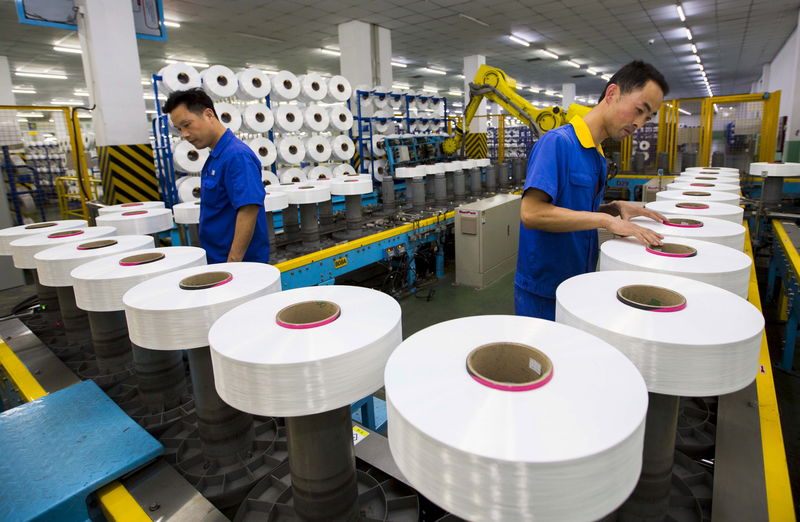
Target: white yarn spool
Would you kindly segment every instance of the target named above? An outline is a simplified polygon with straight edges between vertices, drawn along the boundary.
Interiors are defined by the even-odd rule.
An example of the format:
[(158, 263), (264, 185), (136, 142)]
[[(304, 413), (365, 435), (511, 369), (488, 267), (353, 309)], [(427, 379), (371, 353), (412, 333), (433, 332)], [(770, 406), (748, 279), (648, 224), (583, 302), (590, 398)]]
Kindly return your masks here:
[(10, 247), (10, 243), (15, 240), (27, 236), (52, 233), (66, 230), (86, 228), (89, 224), (84, 220), (56, 220), (22, 225), (0, 229), (0, 255), (8, 256), (12, 254)]
[(263, 186), (264, 184), (265, 189), (270, 188), (275, 185), (280, 184), (280, 180), (276, 174), (266, 169), (262, 169), (262, 176), (261, 174), (262, 182)]
[(235, 133), (239, 131), (242, 123), (241, 113), (237, 107), (229, 103), (223, 102), (218, 102), (213, 104), (219, 120), (225, 127)]
[(327, 130), (330, 123), (330, 119), (328, 111), (323, 107), (311, 104), (303, 112), (303, 127), (310, 132), (322, 132)]
[(154, 241), (151, 236), (141, 235), (121, 235), (60, 245), (37, 252), (34, 256), (39, 282), (43, 285), (50, 287), (73, 287), (73, 280), (70, 274), (77, 267), (96, 259), (115, 254), (150, 248), (154, 247)]
[(309, 73), (311, 74), (302, 75), (298, 77), (300, 84), (300, 92), (298, 96), (300, 100), (308, 103), (321, 101), (326, 97), (328, 90), (328, 83), (318, 73)]
[(253, 103), (246, 106), (242, 116), (242, 123), (245, 130), (254, 133), (265, 133), (271, 130), (274, 124), (274, 117), (270, 109), (260, 103)]
[(288, 207), (288, 196), (283, 192), (274, 191), (276, 192), (266, 192), (264, 201), (265, 211), (268, 212), (282, 210)]
[(246, 100), (253, 100), (263, 98), (270, 94), (271, 84), (269, 77), (262, 71), (256, 68), (247, 68), (237, 73), (238, 88), (236, 95), (239, 99)]
[[(385, 381), (391, 453), (401, 472), (415, 489), (441, 507), (464, 519), (487, 521), (551, 520), (599, 520), (619, 506), (633, 490), (641, 472), (644, 426), (648, 400), (644, 381), (634, 366), (614, 347), (589, 334), (545, 320), (513, 316), (477, 316), (452, 320), (429, 327), (407, 338), (392, 354), (386, 366)], [(467, 368), (469, 359), (474, 377)]]
[(305, 139), (304, 143), (305, 151), (305, 160), (311, 162), (324, 162), (329, 160), (332, 152), (330, 141), (324, 136), (315, 135)]
[(291, 164), (299, 164), (305, 159), (305, 146), (301, 138), (294, 136), (285, 136), (278, 140), (276, 144), (277, 148), (278, 158), (282, 163)]
[(210, 152), (208, 148), (196, 149), (193, 145), (186, 141), (179, 141), (175, 148), (173, 156), (174, 163), (179, 171), (195, 174), (201, 172), (205, 162), (208, 157)]
[(695, 180), (690, 182), (674, 182), (667, 185), (665, 190), (672, 191), (712, 191), (729, 192), (737, 195), (738, 196), (741, 190), (740, 186), (736, 184), (703, 181), (699, 180)]
[(303, 127), (303, 114), (299, 107), (291, 104), (285, 104), (277, 107), (273, 112), (274, 114), (276, 130), (283, 132), (297, 132)]
[(329, 180), (333, 179), (333, 175), (332, 171), (329, 166), (325, 165), (318, 165), (308, 169), (306, 173), (307, 178), (309, 181), (324, 180)]
[[(303, 182), (307, 181), (307, 175), (302, 169), (298, 168), (286, 168), (278, 170), (278, 176), (280, 184), (291, 183), (296, 183)], [(272, 190), (276, 190), (278, 187), (271, 187)]]
[(212, 65), (200, 73), (203, 90), (214, 100), (220, 100), (234, 96), (237, 92), (239, 86), (237, 75), (228, 67), (221, 65)]
[(740, 201), (739, 195), (726, 192), (719, 192), (700, 190), (678, 191), (667, 190), (656, 193), (656, 201), (665, 200), (699, 202), (703, 203), (710, 202), (725, 203), (727, 204), (738, 205)]
[(350, 82), (342, 76), (338, 75), (335, 75), (328, 80), (327, 100), (333, 102), (345, 102), (352, 96), (352, 88)]
[(634, 238), (618, 238), (604, 242), (601, 246), (599, 270), (621, 270), (644, 271), (670, 274), (704, 282), (729, 291), (747, 299), (752, 261), (748, 255), (729, 247), (709, 242), (685, 238), (666, 236), (664, 240), (664, 245), (660, 247), (646, 247)]
[[(337, 285), (292, 289), (258, 298), (240, 306), (223, 315), (212, 327), (208, 334), (216, 388), (222, 400), (239, 410), (262, 415), (297, 416), (326, 412), (352, 403), (376, 391), (382, 386), (384, 369), (389, 356), (402, 339), (400, 307), (395, 299), (381, 292), (361, 287)], [(358, 373), (359, 379), (351, 379), (354, 372)]]
[(180, 203), (173, 206), (173, 217), (176, 224), (199, 224), (200, 216), (200, 200)]
[(386, 156), (386, 152), (385, 143), (386, 136), (377, 134), (372, 136), (372, 153), (374, 158), (382, 157)]
[(372, 107), (372, 100), (371, 94), (372, 88), (365, 84), (358, 84), (353, 90), (352, 96), (360, 101), (362, 111)]
[(173, 226), (171, 209), (146, 209), (144, 210), (134, 210), (98, 216), (95, 221), (98, 226), (104, 225), (116, 227), (119, 234), (130, 235), (147, 234), (151, 234), (170, 230)]
[(745, 228), (740, 224), (715, 218), (681, 215), (668, 216), (668, 223), (658, 223), (646, 217), (638, 217), (631, 219), (633, 223), (653, 230), (664, 236), (682, 237), (707, 241), (723, 245), (742, 251), (744, 246)]
[(105, 215), (134, 210), (157, 209), (161, 209), (165, 208), (165, 203), (162, 201), (146, 201), (142, 202), (134, 202), (112, 205), (98, 208), (98, 215)]
[(332, 153), (333, 158), (342, 161), (348, 161), (354, 156), (356, 149), (354, 142), (348, 135), (339, 135), (334, 137), (331, 143)]
[(385, 109), (389, 107), (389, 95), (390, 89), (385, 86), (379, 85), (374, 88), (372, 94), (371, 93), (372, 103), (379, 109)]
[(741, 224), (743, 220), (743, 215), (744, 209), (739, 206), (713, 202), (707, 203), (703, 203), (684, 201), (663, 200), (651, 202), (646, 204), (646, 208), (653, 210), (667, 216), (683, 215), (688, 216), (700, 216), (701, 219), (707, 217), (721, 219), (735, 223)]
[(265, 137), (259, 137), (248, 140), (247, 144), (251, 150), (255, 153), (263, 167), (268, 167), (272, 165), (277, 158), (277, 150), (275, 144)]
[(285, 100), (287, 101), (296, 99), (299, 96), (301, 89), (300, 83), (297, 77), (289, 71), (282, 70), (272, 76), (271, 99), (278, 101)]
[(396, 89), (392, 89), (391, 92), (392, 96), (390, 96), (388, 100), (390, 108), (394, 111), (398, 110), (403, 111), (405, 110), (405, 106), (404, 99), (402, 95), (404, 91)]
[(373, 190), (372, 180), (367, 177), (353, 176), (348, 176), (332, 180), (330, 190), (332, 195), (340, 195), (344, 196), (351, 195), (362, 195), (371, 193)]
[(673, 179), (673, 182), (678, 183), (719, 183), (732, 184), (740, 186), (740, 182), (739, 178), (735, 177), (720, 176), (715, 174), (713, 175), (702, 175), (698, 173), (685, 173)]
[[(274, 292), (279, 292), (281, 288), (280, 271), (269, 264), (241, 262), (185, 268), (149, 279), (130, 289), (123, 297), (123, 301), (131, 340), (134, 344), (149, 349), (170, 351), (208, 346), (208, 332), (214, 322), (226, 312), (252, 299)], [(188, 284), (201, 286), (196, 289), (187, 289)]]
[(291, 187), (285, 191), (290, 204), (296, 205), (320, 203), (331, 199), (330, 187), (326, 186), (300, 183), (297, 186)]
[(393, 132), (394, 122), (388, 118), (392, 118), (392, 114), (390, 110), (377, 110), (373, 115), (372, 125), (374, 133), (385, 134)]
[(334, 106), (330, 108), (329, 115), (329, 126), (336, 130), (336, 131), (347, 132), (351, 130), (353, 126), (353, 117), (350, 110), (343, 106)]
[(389, 172), (387, 166), (386, 160), (380, 159), (376, 159), (374, 160), (363, 160), (366, 171), (372, 175), (374, 180), (380, 183), (385, 177), (389, 176)]
[[(567, 324), (604, 339), (622, 352), (637, 366), (651, 392), (682, 396), (707, 396), (727, 394), (742, 389), (753, 381), (756, 375), (764, 323), (763, 316), (751, 303), (732, 293), (705, 283), (677, 276), (647, 272), (605, 271), (584, 274), (567, 280), (558, 287), (556, 293), (556, 322)], [(666, 306), (658, 310), (638, 308), (625, 303), (618, 297), (618, 290), (628, 286), (626, 293), (639, 306)]]
[(740, 173), (738, 168), (728, 167), (697, 167), (688, 167), (684, 170), (687, 172), (701, 172), (699, 171), (708, 172), (731, 173), (738, 175)]
[(171, 247), (146, 249), (133, 252), (114, 254), (82, 265), (74, 269), (71, 274), (77, 306), (83, 310), (102, 312), (124, 310), (122, 296), (130, 289), (142, 282), (158, 275), (193, 266), (206, 265), (205, 249), (188, 246), (175, 246)]
[(160, 70), (158, 74), (163, 79), (157, 82), (159, 92), (169, 95), (172, 92), (201, 87), (201, 76), (194, 67), (182, 62), (178, 62), (166, 66)]
[(332, 173), (334, 178), (341, 177), (347, 175), (356, 175), (356, 172), (352, 165), (348, 163), (344, 163), (342, 164), (338, 164), (333, 168)]
[(751, 176), (766, 177), (795, 177), (800, 176), (800, 163), (791, 163), (793, 162), (779, 163), (754, 162), (750, 164), (749, 173)]
[(21, 269), (36, 269), (35, 254), (43, 250), (66, 244), (90, 242), (95, 239), (117, 235), (117, 229), (112, 226), (98, 226), (94, 227), (83, 227), (43, 233), (18, 238), (10, 242), (9, 246), (15, 267)]
[(201, 180), (200, 176), (193, 176), (191, 177), (187, 177), (185, 181), (178, 188), (178, 197), (181, 202), (192, 202), (200, 200), (201, 184)]

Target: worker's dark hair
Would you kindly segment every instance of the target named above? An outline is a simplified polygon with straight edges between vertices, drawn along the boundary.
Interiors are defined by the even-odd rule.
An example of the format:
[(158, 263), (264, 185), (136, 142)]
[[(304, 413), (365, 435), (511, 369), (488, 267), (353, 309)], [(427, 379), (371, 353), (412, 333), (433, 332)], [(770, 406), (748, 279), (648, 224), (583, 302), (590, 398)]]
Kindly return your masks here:
[(619, 88), (622, 95), (626, 94), (634, 90), (644, 87), (648, 81), (653, 80), (661, 89), (665, 97), (669, 91), (669, 85), (664, 77), (653, 65), (639, 60), (635, 60), (625, 65), (613, 75), (606, 85), (599, 98), (598, 103), (604, 99), (608, 86), (615, 83)]
[(218, 117), (215, 110), (213, 101), (203, 89), (199, 88), (194, 88), (186, 90), (175, 91), (170, 94), (162, 109), (164, 113), (169, 114), (180, 105), (185, 105), (188, 111), (201, 115), (206, 108), (210, 108), (214, 113), (214, 117)]

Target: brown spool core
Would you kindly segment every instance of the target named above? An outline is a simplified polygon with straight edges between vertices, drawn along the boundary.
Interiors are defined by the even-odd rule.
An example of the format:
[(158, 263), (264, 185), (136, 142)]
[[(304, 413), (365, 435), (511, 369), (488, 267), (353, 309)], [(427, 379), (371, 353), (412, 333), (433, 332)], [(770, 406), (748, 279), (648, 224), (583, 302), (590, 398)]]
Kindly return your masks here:
[(325, 174), (321, 174), (318, 179), (322, 180), (326, 180), (328, 179), (326, 175)]
[(345, 114), (341, 113), (339, 115), (340, 122), (346, 122), (347, 118)]
[(197, 201), (193, 202), (195, 206), (199, 206), (200, 205), (200, 201)]
[(61, 231), (52, 233), (47, 236), (49, 238), (55, 238), (53, 239), (67, 237), (75, 235), (83, 234), (85, 232), (82, 230), (67, 230), (65, 231)]
[(200, 189), (199, 187), (195, 187), (192, 191), (192, 196), (195, 197), (200, 197)]
[[(289, 183), (280, 183), (280, 185), (285, 186), (291, 186), (295, 183), (293, 182)], [(298, 178), (293, 178), (296, 179)]]
[(177, 78), (180, 83), (185, 84), (189, 83), (189, 78), (188, 74), (182, 72), (177, 75)]
[(691, 257), (697, 254), (697, 250), (691, 246), (674, 243), (664, 243), (658, 246), (652, 245), (648, 247), (651, 250), (667, 254), (674, 254), (686, 257)]
[(321, 153), (324, 152), (325, 148), (322, 144), (317, 144), (316, 148), (317, 152)]
[(645, 310), (658, 310), (679, 307), (686, 304), (686, 300), (684, 296), (677, 292), (661, 287), (649, 285), (628, 285), (617, 290), (617, 297), (620, 301), (629, 306)]
[(348, 151), (349, 147), (350, 146), (346, 143), (344, 143), (341, 145), (341, 149), (344, 151)]
[(692, 183), (693, 186), (706, 187), (714, 187), (715, 185), (716, 184), (704, 183)]
[(292, 154), (296, 154), (297, 152), (297, 147), (293, 145), (292, 144), (289, 148), (289, 152)]
[(695, 178), (699, 180), (717, 180), (717, 178), (715, 177), (701, 177), (699, 176)]
[(311, 189), (315, 187), (312, 186), (300, 186), (302, 187), (298, 187), (298, 189)]
[(231, 115), (228, 113), (226, 112), (221, 114), (221, 120), (225, 123), (230, 123), (232, 119)]
[(258, 152), (260, 156), (265, 157), (268, 155), (268, 149), (265, 147), (259, 147)]
[(712, 194), (708, 192), (696, 191), (687, 191), (682, 193), (683, 195), (690, 196), (709, 196)]
[(679, 225), (690, 227), (701, 227), (704, 225), (702, 221), (686, 218), (668, 218), (666, 223), (673, 225)]
[(158, 261), (165, 258), (165, 254), (157, 252), (151, 252), (149, 253), (137, 254), (120, 259), (119, 264), (124, 265), (141, 265), (150, 263)]
[(226, 86), (228, 83), (228, 79), (224, 76), (221, 75), (217, 77), (217, 83), (222, 86)]
[(276, 315), (276, 320), (279, 324), (297, 328), (308, 327), (312, 327), (319, 323), (326, 323), (338, 317), (341, 313), (340, 307), (335, 303), (328, 301), (306, 301), (284, 307)]
[(189, 158), (191, 161), (195, 161), (199, 159), (199, 154), (197, 151), (193, 150), (192, 150), (187, 153), (188, 160)]
[(259, 88), (262, 86), (262, 82), (260, 78), (253, 78), (251, 81), (252, 85), (255, 87)]
[(471, 375), (495, 385), (517, 387), (529, 386), (547, 378), (553, 370), (552, 360), (542, 352), (530, 346), (518, 343), (506, 342), (484, 344), (476, 348), (468, 354), (466, 362), (467, 370)]
[(315, 113), (314, 115), (314, 119), (316, 122), (320, 122), (322, 121), (322, 117), (320, 113)]
[(43, 223), (37, 223), (25, 226), (24, 229), (30, 230), (37, 229), (45, 228), (55, 226), (58, 224), (56, 223), (49, 222), (45, 222)]
[(179, 288), (186, 290), (199, 290), (213, 287), (230, 280), (233, 277), (231, 273), (222, 271), (217, 271), (213, 272), (208, 272), (186, 277), (179, 282)]
[(292, 87), (292, 83), (289, 79), (283, 81), (283, 85), (285, 89), (291, 89)]
[(312, 82), (311, 86), (314, 91), (316, 91), (320, 90), (320, 86), (318, 82)]
[(282, 182), (282, 185), (291, 185), (295, 183), (297, 183), (301, 181), (300, 178), (295, 176), (295, 177), (292, 178), (292, 183), (288, 183), (284, 184)]
[(263, 180), (262, 183), (264, 187), (271, 185), (271, 182), (268, 180)]
[(706, 204), (698, 203), (685, 202), (683, 203), (677, 203), (675, 206), (679, 208), (702, 209), (707, 209), (710, 207)]
[(104, 248), (118, 244), (117, 240), (109, 239), (101, 240), (79, 244), (77, 247), (78, 250), (91, 250), (95, 249)]
[(343, 84), (339, 83), (338, 85), (337, 83), (337, 90), (340, 92), (344, 92), (345, 90), (345, 88)]
[(256, 112), (255, 119), (259, 122), (264, 122), (265, 118), (264, 114), (260, 112), (258, 112), (257, 114)]
[(294, 122), (295, 118), (294, 114), (290, 113), (289, 112), (286, 116), (287, 121), (290, 122)]

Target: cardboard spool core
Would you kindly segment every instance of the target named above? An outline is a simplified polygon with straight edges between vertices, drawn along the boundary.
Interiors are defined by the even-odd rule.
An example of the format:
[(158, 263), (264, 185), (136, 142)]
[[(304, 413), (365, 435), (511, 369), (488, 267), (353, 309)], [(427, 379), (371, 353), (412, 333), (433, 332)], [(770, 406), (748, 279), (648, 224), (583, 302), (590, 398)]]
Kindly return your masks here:
[(300, 186), (302, 187), (298, 187), (298, 189), (311, 189), (315, 187), (312, 186)]
[(618, 289), (617, 294), (618, 300), (627, 305), (638, 309), (656, 311), (676, 311), (686, 307), (686, 300), (684, 296), (677, 292), (661, 287), (649, 285), (629, 285)]
[(542, 352), (530, 346), (519, 343), (505, 342), (499, 342), (482, 345), (469, 352), (466, 361), (467, 372), (475, 379), (482, 384), (511, 391), (515, 389), (529, 389), (545, 384), (552, 374), (553, 366), (551, 359)]
[(77, 250), (91, 250), (95, 249), (104, 248), (118, 244), (117, 240), (109, 239), (105, 239), (91, 242), (83, 243), (77, 246)]
[(225, 123), (230, 123), (232, 119), (231, 115), (229, 113), (225, 112), (221, 114), (221, 120)]
[(51, 238), (55, 239), (79, 235), (83, 234), (85, 232), (82, 230), (68, 230), (62, 231), (51, 233), (46, 237)]
[(682, 227), (691, 228), (698, 228), (703, 226), (703, 222), (697, 220), (685, 218), (668, 218), (664, 223), (665, 225), (670, 226)]
[(701, 203), (682, 202), (684, 203), (677, 203), (675, 206), (679, 208), (700, 209), (708, 209), (709, 205)]
[(194, 204), (195, 206), (199, 206), (200, 205), (200, 201), (195, 201)]
[(133, 255), (120, 259), (119, 264), (123, 266), (136, 266), (151, 263), (165, 258), (165, 254), (157, 252), (148, 252), (150, 253), (145, 253)]
[(24, 229), (29, 230), (45, 228), (55, 226), (58, 224), (56, 223), (49, 222), (46, 222), (42, 223), (37, 223), (25, 226)]
[(341, 145), (341, 149), (344, 151), (348, 151), (349, 147), (350, 146), (346, 143), (344, 143)]
[(316, 151), (320, 153), (324, 152), (325, 150), (325, 149), (324, 145), (320, 144), (317, 144), (316, 147)]
[(265, 157), (270, 153), (266, 147), (259, 147), (258, 152), (260, 156)]
[(200, 197), (200, 189), (199, 187), (195, 187), (192, 191), (192, 196), (195, 197)]
[(693, 183), (690, 185), (700, 187), (714, 187), (715, 185), (716, 184), (706, 183)]
[(314, 115), (314, 119), (316, 122), (320, 122), (322, 121), (322, 117), (320, 113), (315, 113)]
[(187, 153), (187, 155), (188, 159), (192, 161), (197, 161), (199, 158), (199, 154), (196, 150), (192, 150)]
[(312, 90), (316, 91), (320, 90), (320, 85), (317, 81), (311, 83)]
[(223, 271), (216, 271), (212, 272), (207, 272), (186, 277), (179, 282), (179, 288), (186, 290), (198, 290), (211, 288), (230, 281), (234, 277), (231, 273)]
[(674, 257), (692, 257), (697, 254), (697, 250), (691, 246), (674, 243), (664, 243), (661, 245), (651, 245), (647, 247), (648, 250), (657, 253), (665, 254)]
[(262, 86), (262, 82), (260, 78), (252, 78), (251, 82), (253, 86), (259, 88)]
[(276, 314), (276, 322), (281, 326), (288, 328), (302, 329), (303, 328), (311, 328), (327, 324), (337, 319), (341, 314), (341, 310), (340, 306), (333, 302), (327, 301), (305, 301), (299, 303), (293, 304), (283, 308)]
[(345, 86), (343, 84), (339, 83), (338, 85), (337, 83), (337, 90), (340, 92), (344, 92), (345, 90)]
[(178, 81), (183, 84), (187, 84), (189, 82), (189, 78), (188, 74), (182, 72), (177, 75), (177, 77)]
[(295, 118), (294, 114), (290, 113), (286, 114), (286, 116), (287, 122), (294, 122)]
[(682, 193), (683, 195), (690, 196), (708, 196), (712, 195), (708, 192), (698, 191), (687, 191)]
[(228, 83), (228, 78), (222, 75), (219, 75), (216, 79), (218, 84), (222, 86), (226, 86)]
[(287, 79), (283, 81), (283, 85), (285, 89), (291, 89), (292, 87), (292, 82), (289, 80)]
[(257, 114), (256, 112), (255, 119), (259, 122), (264, 122), (265, 118), (265, 116), (263, 113), (259, 112)]
[(699, 180), (716, 180), (719, 178), (713, 177), (701, 177), (699, 176), (695, 178)]
[(292, 144), (289, 148), (289, 152), (292, 154), (296, 154), (297, 152), (297, 147), (293, 145)]

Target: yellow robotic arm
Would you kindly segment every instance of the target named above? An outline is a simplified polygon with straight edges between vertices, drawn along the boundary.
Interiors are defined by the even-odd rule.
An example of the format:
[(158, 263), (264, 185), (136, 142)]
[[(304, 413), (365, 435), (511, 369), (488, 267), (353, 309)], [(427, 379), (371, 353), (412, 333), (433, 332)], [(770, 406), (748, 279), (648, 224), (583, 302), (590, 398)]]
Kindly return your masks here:
[(516, 93), (516, 81), (505, 74), (502, 70), (485, 65), (481, 65), (474, 79), (470, 84), (470, 100), (464, 112), (464, 129), (456, 127), (455, 135), (444, 142), (443, 147), (445, 153), (452, 154), (463, 148), (463, 136), (475, 114), (481, 101), (485, 98), (496, 103), (518, 119), (529, 126), (538, 135), (568, 123), (575, 115), (584, 116), (591, 108), (575, 104), (570, 105), (569, 110), (565, 113), (559, 106), (542, 109), (538, 109), (529, 102)]

